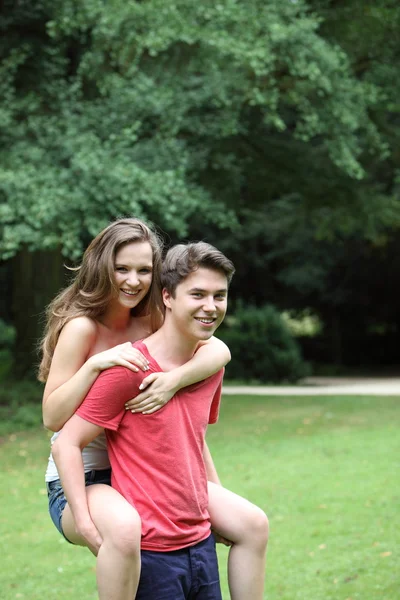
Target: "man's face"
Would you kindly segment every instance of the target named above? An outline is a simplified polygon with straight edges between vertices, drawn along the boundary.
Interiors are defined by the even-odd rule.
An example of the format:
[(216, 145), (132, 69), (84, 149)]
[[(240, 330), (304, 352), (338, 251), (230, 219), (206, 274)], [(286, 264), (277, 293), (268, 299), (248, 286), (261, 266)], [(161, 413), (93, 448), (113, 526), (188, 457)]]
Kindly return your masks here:
[(169, 317), (179, 333), (186, 337), (197, 341), (209, 339), (214, 333), (223, 320), (227, 309), (227, 303), (228, 285), (226, 276), (219, 271), (201, 267), (192, 273), (177, 286), (174, 299), (165, 289), (163, 292), (164, 302), (168, 310)]

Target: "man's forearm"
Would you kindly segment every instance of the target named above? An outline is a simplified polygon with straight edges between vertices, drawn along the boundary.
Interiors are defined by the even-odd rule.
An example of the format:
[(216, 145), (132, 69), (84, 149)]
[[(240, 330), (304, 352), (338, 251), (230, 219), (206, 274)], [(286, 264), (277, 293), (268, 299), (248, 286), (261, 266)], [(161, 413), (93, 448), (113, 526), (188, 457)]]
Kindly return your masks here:
[(89, 509), (85, 481), (84, 469), (81, 450), (102, 432), (102, 428), (86, 420), (75, 414), (64, 426), (59, 436), (53, 444), (52, 453), (57, 466), (66, 497), (74, 519), (76, 532), (86, 540), (86, 544), (96, 555), (101, 545), (102, 541), (101, 535), (92, 519)]
[(68, 444), (67, 440), (63, 441), (62, 433), (59, 438), (53, 444), (52, 452), (66, 497), (74, 518), (77, 530), (85, 527), (85, 524), (91, 522), (86, 493), (84, 469), (81, 448), (73, 445)]

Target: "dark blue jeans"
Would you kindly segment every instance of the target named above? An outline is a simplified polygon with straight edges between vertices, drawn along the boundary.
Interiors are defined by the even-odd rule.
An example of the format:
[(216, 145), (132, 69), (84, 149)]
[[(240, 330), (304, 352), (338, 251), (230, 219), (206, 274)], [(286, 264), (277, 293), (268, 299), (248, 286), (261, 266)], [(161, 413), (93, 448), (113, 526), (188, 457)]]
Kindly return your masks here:
[(191, 547), (171, 552), (155, 552), (142, 550), (141, 555), (142, 564), (140, 581), (136, 600), (222, 600), (219, 578), (218, 565), (214, 538), (212, 533), (207, 539)]

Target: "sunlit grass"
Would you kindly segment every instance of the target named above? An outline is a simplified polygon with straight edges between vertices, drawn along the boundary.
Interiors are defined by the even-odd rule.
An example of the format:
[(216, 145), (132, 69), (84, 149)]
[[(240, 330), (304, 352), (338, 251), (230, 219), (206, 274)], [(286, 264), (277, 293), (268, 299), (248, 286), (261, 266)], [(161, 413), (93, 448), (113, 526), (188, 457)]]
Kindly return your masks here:
[[(295, 397), (225, 396), (219, 424), (210, 428), (208, 441), (224, 485), (261, 506), (270, 516), (271, 532), (267, 569), (266, 600), (397, 600), (400, 586), (399, 569), (400, 524), (399, 471), (400, 443), (398, 432), (399, 398), (331, 397)], [(0, 587), (2, 600), (27, 599), (69, 600), (77, 596), (81, 600), (96, 599), (94, 559), (87, 550), (70, 546), (59, 536), (48, 516), (43, 480), (48, 450), (48, 434), (41, 429), (32, 432), (6, 436), (0, 448), (0, 458), (3, 476), (1, 482), (0, 550), (1, 554)], [(225, 572), (227, 549), (219, 546), (220, 569), (225, 600), (229, 600)]]

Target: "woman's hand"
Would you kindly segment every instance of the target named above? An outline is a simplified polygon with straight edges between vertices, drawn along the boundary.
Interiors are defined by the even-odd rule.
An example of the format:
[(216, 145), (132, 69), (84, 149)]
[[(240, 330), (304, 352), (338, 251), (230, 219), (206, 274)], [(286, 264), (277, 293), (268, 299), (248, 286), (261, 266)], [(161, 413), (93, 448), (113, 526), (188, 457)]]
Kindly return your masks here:
[(138, 372), (139, 368), (145, 371), (149, 369), (149, 363), (147, 359), (140, 351), (133, 347), (129, 341), (94, 355), (88, 359), (93, 368), (99, 371), (99, 372), (114, 366), (124, 366), (135, 372)]
[(232, 542), (229, 540), (220, 535), (215, 529), (211, 528), (211, 530), (214, 536), (215, 540), (216, 543), (220, 543), (228, 547), (233, 546), (233, 542)]
[(164, 406), (175, 394), (179, 388), (173, 371), (168, 372), (159, 372), (153, 373), (146, 377), (139, 388), (145, 390), (133, 399), (129, 401), (125, 404), (125, 408), (134, 413), (152, 414)]

